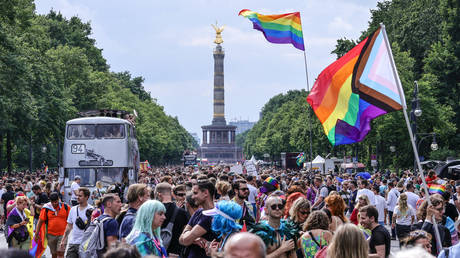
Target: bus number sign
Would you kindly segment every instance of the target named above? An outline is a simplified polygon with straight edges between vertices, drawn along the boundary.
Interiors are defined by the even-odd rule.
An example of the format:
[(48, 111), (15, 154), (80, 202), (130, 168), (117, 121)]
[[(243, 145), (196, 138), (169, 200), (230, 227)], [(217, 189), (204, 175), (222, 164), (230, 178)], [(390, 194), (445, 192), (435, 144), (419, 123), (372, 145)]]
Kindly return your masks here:
[(85, 145), (83, 144), (72, 144), (71, 147), (71, 153), (74, 154), (84, 154), (85, 152)]

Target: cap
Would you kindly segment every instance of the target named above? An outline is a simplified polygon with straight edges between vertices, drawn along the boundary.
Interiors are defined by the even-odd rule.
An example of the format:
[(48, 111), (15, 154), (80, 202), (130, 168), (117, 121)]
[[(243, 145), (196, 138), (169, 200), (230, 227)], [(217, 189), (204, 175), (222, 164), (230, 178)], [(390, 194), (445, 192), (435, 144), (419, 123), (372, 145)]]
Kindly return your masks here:
[(271, 177), (268, 177), (263, 183), (261, 188), (260, 191), (260, 192), (264, 193), (271, 192), (277, 190), (281, 189), (280, 188), (277, 180)]
[(77, 175), (77, 176), (74, 177), (74, 180), (78, 180), (82, 178), (81, 177)]

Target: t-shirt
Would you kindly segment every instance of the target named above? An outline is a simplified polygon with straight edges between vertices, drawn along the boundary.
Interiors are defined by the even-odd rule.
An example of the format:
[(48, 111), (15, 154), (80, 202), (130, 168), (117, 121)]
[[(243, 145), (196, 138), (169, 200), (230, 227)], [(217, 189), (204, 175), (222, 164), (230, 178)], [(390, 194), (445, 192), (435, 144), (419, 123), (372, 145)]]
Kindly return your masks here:
[(377, 253), (376, 248), (376, 246), (383, 245), (385, 245), (385, 257), (389, 257), (390, 253), (391, 243), (391, 238), (389, 233), (385, 228), (384, 226), (380, 225), (379, 225), (373, 229), (372, 230), (371, 237), (369, 242), (369, 246), (370, 250), (368, 251), (372, 254), (376, 254)]
[[(87, 205), (84, 210), (79, 209), (80, 205), (78, 205), (71, 208), (67, 219), (67, 223), (73, 225), (73, 227), (69, 237), (69, 244), (80, 244), (83, 240), (83, 236), (84, 230), (81, 230), (76, 224), (77, 217), (78, 217), (82, 218), (81, 219), (86, 222), (88, 219), (86, 215), (86, 210), (94, 208), (90, 205)], [(77, 208), (78, 210), (78, 216), (77, 215)]]
[(446, 203), (445, 208), (445, 210), (444, 215), (450, 217), (454, 222), (456, 218), (457, 216), (458, 218), (458, 213), (456, 208), (455, 205), (454, 205), (450, 203)]
[(370, 190), (366, 188), (364, 188), (359, 190), (358, 189), (357, 195), (355, 201), (358, 202), (358, 200), (359, 196), (364, 195), (362, 194), (367, 195), (368, 198), (370, 202), (370, 204), (375, 206), (375, 197), (374, 193)]
[(417, 201), (421, 198), (418, 195), (412, 192), (405, 192), (407, 196), (407, 201), (408, 205), (412, 207), (413, 209), (417, 209), (416, 208)]
[(134, 225), (135, 219), (136, 214), (137, 210), (131, 207), (130, 207), (126, 213), (120, 225), (119, 234), (120, 239), (125, 238), (128, 236), (132, 229)]
[(172, 217), (173, 216), (174, 208), (178, 209), (177, 212), (176, 217), (173, 224), (171, 241), (167, 250), (168, 254), (172, 253), (176, 254), (180, 254), (183, 248), (179, 243), (179, 238), (183, 230), (189, 221), (189, 217), (187, 212), (183, 209), (177, 207), (175, 203), (170, 202), (168, 203), (163, 203), (166, 209), (165, 217), (166, 217), (161, 227), (162, 229), (166, 228)]
[[(114, 236), (118, 238), (118, 222), (113, 218), (104, 221), (103, 227), (104, 231), (105, 241), (107, 244), (107, 237), (112, 236)], [(101, 214), (97, 219), (100, 221), (107, 217), (111, 217), (110, 216), (106, 214)]]
[(80, 187), (78, 183), (74, 182), (72, 182), (71, 187), (71, 200), (72, 200), (76, 201), (77, 199), (77, 194), (76, 196), (75, 191), (77, 191)]
[(40, 213), (39, 218), (44, 221), (45, 224), (46, 220), (46, 216), (47, 214), (48, 228), (48, 234), (50, 234), (56, 236), (60, 236), (64, 235), (65, 230), (67, 223), (67, 219), (70, 211), (70, 207), (68, 207), (67, 212), (64, 206), (66, 204), (62, 203), (59, 203), (59, 207), (57, 211), (57, 213), (51, 210), (44, 208), (42, 208)]
[(8, 201), (13, 200), (14, 200), (15, 196), (15, 193), (11, 191), (8, 191), (2, 195), (1, 199), (3, 200), (4, 204), (3, 203), (4, 207), (4, 211), (8, 210), (6, 209)]
[(248, 189), (249, 187), (249, 192), (250, 192), (248, 196), (248, 200), (250, 204), (256, 203), (256, 198), (258, 194), (258, 189), (250, 184), (247, 184)]
[[(190, 219), (188, 223), (192, 228), (196, 225), (198, 225), (205, 229), (207, 232), (202, 236), (200, 236), (208, 241), (212, 241), (217, 237), (214, 233), (211, 228), (212, 222), (212, 218), (213, 217), (202, 214), (203, 210), (202, 208), (199, 208), (193, 215)], [(198, 245), (193, 244), (189, 246), (189, 251), (188, 258), (195, 258), (208, 257), (205, 250), (198, 246)]]
[(397, 216), (396, 217), (396, 224), (403, 225), (411, 225), (412, 223), (412, 216), (415, 216), (415, 211), (409, 205), (408, 208), (404, 213), (400, 211), (399, 206), (399, 205), (395, 207), (393, 217)]
[(375, 205), (379, 215), (378, 218), (378, 222), (383, 222), (385, 221), (384, 217), (385, 215), (384, 210), (387, 209), (387, 204), (385, 198), (379, 195), (375, 195), (376, 205)]

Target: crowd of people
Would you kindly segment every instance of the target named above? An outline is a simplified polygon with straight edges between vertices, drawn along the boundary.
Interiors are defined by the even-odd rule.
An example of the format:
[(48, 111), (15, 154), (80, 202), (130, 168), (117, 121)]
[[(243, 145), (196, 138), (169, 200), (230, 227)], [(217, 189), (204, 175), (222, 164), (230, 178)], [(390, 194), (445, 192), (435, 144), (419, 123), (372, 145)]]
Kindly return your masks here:
[[(289, 171), (271, 167), (259, 168), (258, 175), (236, 174), (227, 166), (179, 167), (153, 168), (140, 174), (139, 183), (130, 185), (97, 183), (93, 192), (76, 176), (71, 184), (70, 198), (65, 198), (57, 174), (52, 172), (18, 173), (13, 176), (4, 176), (0, 181), (1, 223), (9, 249), (0, 251), (11, 257), (40, 257), (48, 247), (53, 258), (62, 257), (234, 257), (326, 257), (335, 258), (386, 257), (460, 257), (460, 244), (458, 240), (460, 200), (460, 183), (438, 178), (432, 170), (425, 180), (431, 185), (439, 186), (439, 191), (426, 195), (420, 177), (408, 171), (399, 174), (384, 172), (355, 174), (331, 172), (324, 174), (306, 171)], [(391, 250), (391, 240), (397, 240), (401, 251)]]

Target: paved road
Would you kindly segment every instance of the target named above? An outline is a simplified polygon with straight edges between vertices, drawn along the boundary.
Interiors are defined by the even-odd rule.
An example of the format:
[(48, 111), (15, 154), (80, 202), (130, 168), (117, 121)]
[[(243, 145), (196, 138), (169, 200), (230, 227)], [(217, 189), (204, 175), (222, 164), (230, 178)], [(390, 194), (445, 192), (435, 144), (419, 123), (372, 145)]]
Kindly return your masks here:
[[(0, 249), (8, 248), (8, 246), (6, 242), (5, 236), (3, 232), (4, 231), (0, 232)], [(44, 256), (41, 257), (43, 258), (51, 258), (51, 255), (50, 250), (48, 247), (47, 250), (45, 252)]]

